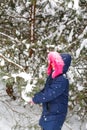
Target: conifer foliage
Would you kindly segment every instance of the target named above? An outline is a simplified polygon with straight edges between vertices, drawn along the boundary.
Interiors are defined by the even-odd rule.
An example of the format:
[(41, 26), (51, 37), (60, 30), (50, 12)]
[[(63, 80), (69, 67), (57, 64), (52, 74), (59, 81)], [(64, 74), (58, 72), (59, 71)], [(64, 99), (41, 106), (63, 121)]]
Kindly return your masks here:
[[(86, 54), (87, 48), (87, 0), (51, 0), (5, 0), (1, 0), (0, 3), (0, 65), (1, 71), (0, 69), (1, 76), (7, 76), (13, 79), (14, 77), (14, 84), (16, 84), (19, 93), (24, 89), (20, 86), (25, 86), (27, 85), (26, 80), (22, 77), (24, 81), (25, 82), (21, 82), (20, 75), (15, 81), (15, 79), (14, 75), (12, 78), (12, 74), (22, 72), (29, 73), (33, 76), (31, 83), (32, 84), (36, 85), (38, 87), (35, 87), (35, 92), (39, 90), (36, 89), (40, 86), (40, 87), (44, 84), (44, 80), (46, 76), (45, 74), (47, 65), (46, 58), (48, 52), (52, 50), (58, 51), (59, 52), (64, 53), (66, 52), (71, 54), (72, 58), (72, 64), (69, 72), (70, 82), (70, 99), (69, 106), (71, 110), (77, 105), (78, 105), (79, 109), (76, 108), (77, 112), (78, 113), (82, 115), (80, 116), (84, 116), (86, 115), (82, 114), (86, 112), (87, 100), (87, 88), (86, 90), (87, 82), (87, 62), (87, 52)], [(21, 84), (17, 81), (19, 81), (24, 84)], [(6, 81), (6, 83), (8, 82), (10, 81)], [(5, 58), (2, 57), (4, 56)], [(5, 60), (8, 59), (10, 60)], [(6, 91), (8, 90), (7, 88)], [(13, 89), (12, 92), (13, 94)], [(20, 95), (15, 95), (18, 96)]]

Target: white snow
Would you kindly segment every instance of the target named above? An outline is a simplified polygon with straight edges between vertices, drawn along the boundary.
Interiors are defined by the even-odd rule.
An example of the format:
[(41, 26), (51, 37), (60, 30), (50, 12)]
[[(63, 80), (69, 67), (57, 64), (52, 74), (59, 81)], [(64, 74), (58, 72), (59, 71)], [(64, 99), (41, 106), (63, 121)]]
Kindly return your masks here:
[(8, 119), (0, 118), (0, 130), (11, 130), (11, 123), (6, 120)]
[(58, 1), (56, 0), (49, 0), (51, 7), (51, 9), (57, 8), (58, 7), (56, 3)]
[(86, 124), (86, 130), (87, 128), (87, 122)]
[(24, 8), (21, 4), (20, 6), (16, 6), (16, 10), (20, 15), (21, 12)]
[(19, 37), (20, 33), (17, 29), (16, 31), (17, 37), (18, 35)]
[(78, 36), (78, 39), (82, 39), (84, 36), (85, 34), (86, 36), (87, 30), (87, 26), (86, 26), (82, 33)]
[(31, 97), (27, 96), (27, 94), (25, 90), (24, 89), (21, 93), (22, 98), (26, 101), (25, 102), (29, 103), (27, 102), (31, 101)]
[(29, 3), (30, 5), (31, 3), (27, 1), (26, 3), (26, 7), (29, 7)]
[(50, 4), (47, 4), (44, 10), (45, 13), (51, 15), (55, 16), (53, 15), (55, 15), (55, 10), (50, 8), (49, 5)]
[[(58, 7), (57, 1), (58, 2), (57, 0), (49, 0), (48, 4), (46, 5), (44, 9), (44, 13), (54, 16), (55, 14), (55, 9), (59, 8)], [(43, 2), (44, 4), (44, 1)]]
[(73, 33), (73, 29), (72, 29), (69, 35), (68, 42), (71, 42), (72, 40)]
[(74, 4), (73, 8), (77, 10), (79, 9), (79, 0), (74, 0)]
[(4, 66), (5, 64), (5, 63), (4, 59), (0, 59), (0, 66)]
[(83, 39), (83, 40), (79, 48), (77, 49), (76, 54), (76, 58), (78, 58), (81, 52), (84, 47), (87, 48), (87, 39)]
[(7, 76), (3, 76), (2, 79), (6, 80), (11, 77)]
[(31, 75), (26, 73), (27, 72), (20, 72), (22, 73), (12, 74), (12, 77), (16, 78), (17, 76), (20, 77), (24, 78), (25, 81), (28, 81), (30, 79), (31, 81)]
[(27, 12), (26, 11), (23, 15), (23, 17), (28, 18), (29, 17), (29, 13)]
[(66, 26), (64, 24), (60, 23), (59, 28), (59, 32), (60, 30), (59, 37), (63, 31), (64, 30)]
[[(0, 130), (25, 130), (23, 129), (28, 130), (40, 130), (40, 126), (39, 128), (38, 124), (41, 113), (41, 111), (42, 111), (40, 106), (35, 104), (35, 105), (31, 107), (30, 105), (26, 103), (26, 102), (31, 99), (29, 98), (28, 98), (24, 95), (26, 95), (25, 92), (23, 96), (26, 101), (24, 104), (20, 104), (19, 99), (15, 101), (13, 101), (7, 102), (9, 101), (9, 97), (8, 100), (5, 100), (5, 97), (2, 97), (2, 99), (0, 99)], [(62, 130), (80, 130), (81, 127), (81, 130), (87, 130), (87, 122), (82, 122), (78, 119), (80, 119), (79, 116), (78, 116), (74, 114), (73, 113), (72, 117), (70, 113), (68, 113), (67, 119), (63, 126)], [(3, 82), (0, 81), (0, 92), (4, 87), (5, 89)], [(34, 129), (34, 125), (37, 125), (37, 129), (36, 126)], [(23, 105), (25, 106), (27, 107), (23, 107)], [(4, 91), (3, 91), (4, 93), (6, 92)]]
[(27, 81), (27, 85), (25, 86), (26, 87), (22, 86), (23, 89), (21, 93), (21, 97), (26, 101), (24, 102), (28, 102), (31, 101), (31, 97), (28, 96), (29, 93), (33, 91), (31, 90), (35, 87), (34, 83), (35, 85), (36, 81), (35, 79), (34, 81), (31, 85), (32, 75), (30, 74), (25, 73), (27, 72), (23, 72), (16, 74), (11, 74), (13, 75), (11, 76), (15, 78), (15, 82), (16, 82), (16, 77), (20, 77), (24, 79), (24, 81)]
[(68, 4), (68, 8), (72, 8), (73, 5), (71, 0)]
[(84, 88), (84, 87), (78, 84), (77, 85), (78, 91), (82, 91)]

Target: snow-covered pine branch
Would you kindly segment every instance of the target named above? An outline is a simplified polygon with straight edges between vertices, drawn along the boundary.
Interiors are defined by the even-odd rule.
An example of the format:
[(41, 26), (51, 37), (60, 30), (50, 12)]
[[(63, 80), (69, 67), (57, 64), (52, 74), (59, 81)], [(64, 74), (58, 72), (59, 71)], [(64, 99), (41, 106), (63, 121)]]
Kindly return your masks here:
[(27, 105), (27, 101), (28, 103), (31, 99), (31, 96), (27, 95), (30, 94), (33, 90), (33, 88), (37, 85), (35, 85), (37, 81), (36, 80), (35, 78), (33, 81), (33, 83), (31, 83), (31, 81), (33, 78), (32, 79), (32, 74), (28, 73), (28, 75), (26, 72), (22, 72), (18, 74), (11, 74), (12, 77), (15, 78), (15, 82), (16, 81), (16, 77), (19, 77), (25, 79), (23, 80), (27, 82), (28, 83), (24, 86), (23, 87), (22, 91), (21, 89), (21, 94), (22, 100), (23, 98)]
[(11, 40), (13, 41), (11, 42), (15, 42), (20, 43), (20, 41), (18, 39), (8, 35), (4, 33), (0, 32), (0, 34), (7, 37)]
[(0, 53), (0, 57), (4, 59), (5, 61), (9, 62), (9, 63), (14, 65), (21, 69), (24, 73), (25, 72), (24, 68), (18, 64), (7, 58), (3, 55)]

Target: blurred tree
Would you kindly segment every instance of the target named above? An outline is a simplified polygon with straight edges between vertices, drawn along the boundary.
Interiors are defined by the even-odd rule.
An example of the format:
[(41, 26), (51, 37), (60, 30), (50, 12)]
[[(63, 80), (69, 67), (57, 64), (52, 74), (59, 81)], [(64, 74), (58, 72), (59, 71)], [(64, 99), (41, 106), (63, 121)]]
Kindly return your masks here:
[[(70, 100), (72, 104), (69, 108), (74, 108), (77, 102), (81, 108), (79, 113), (83, 115), (83, 112), (87, 103), (86, 98), (87, 74), (87, 62), (86, 64), (87, 58), (87, 52), (86, 54), (87, 48), (87, 1), (85, 0), (80, 0), (76, 5), (75, 0), (64, 0), (66, 1), (60, 0), (59, 1), (53, 0), (17, 0), (8, 0), (10, 1), (4, 0), (4, 1), (0, 1), (0, 53), (1, 53), (15, 62), (24, 67), (25, 71), (29, 73), (33, 73), (33, 78), (38, 77), (38, 82), (40, 78), (42, 80), (44, 80), (45, 76), (44, 72), (46, 68), (47, 64), (46, 63), (46, 57), (48, 52), (52, 50), (53, 50), (64, 53), (67, 52), (71, 54), (72, 58), (72, 64), (70, 70), (69, 75), (72, 75), (70, 79), (71, 86), (73, 86), (74, 87), (70, 87)], [(1, 70), (4, 72), (14, 73), (19, 71), (20, 70), (16, 67), (11, 65), (6, 62), (4, 66), (1, 66)], [(84, 96), (80, 95), (82, 93)]]

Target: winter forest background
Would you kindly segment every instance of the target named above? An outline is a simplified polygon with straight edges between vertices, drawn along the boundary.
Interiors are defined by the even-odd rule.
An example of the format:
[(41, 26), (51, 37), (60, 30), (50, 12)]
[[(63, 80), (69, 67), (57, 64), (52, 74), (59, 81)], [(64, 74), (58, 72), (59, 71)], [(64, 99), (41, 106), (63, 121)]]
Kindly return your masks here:
[(30, 99), (28, 98), (33, 96), (33, 94), (43, 88), (46, 78), (47, 56), (48, 52), (53, 50), (57, 51), (61, 53), (67, 53), (71, 54), (72, 58), (72, 63), (68, 75), (70, 81), (69, 100), (69, 110), (66, 121), (64, 125), (64, 130), (87, 130), (87, 70), (87, 0), (0, 0), (0, 107), (0, 130), (39, 130), (38, 122), (41, 112), (41, 106), (37, 105), (31, 106), (26, 102)]

